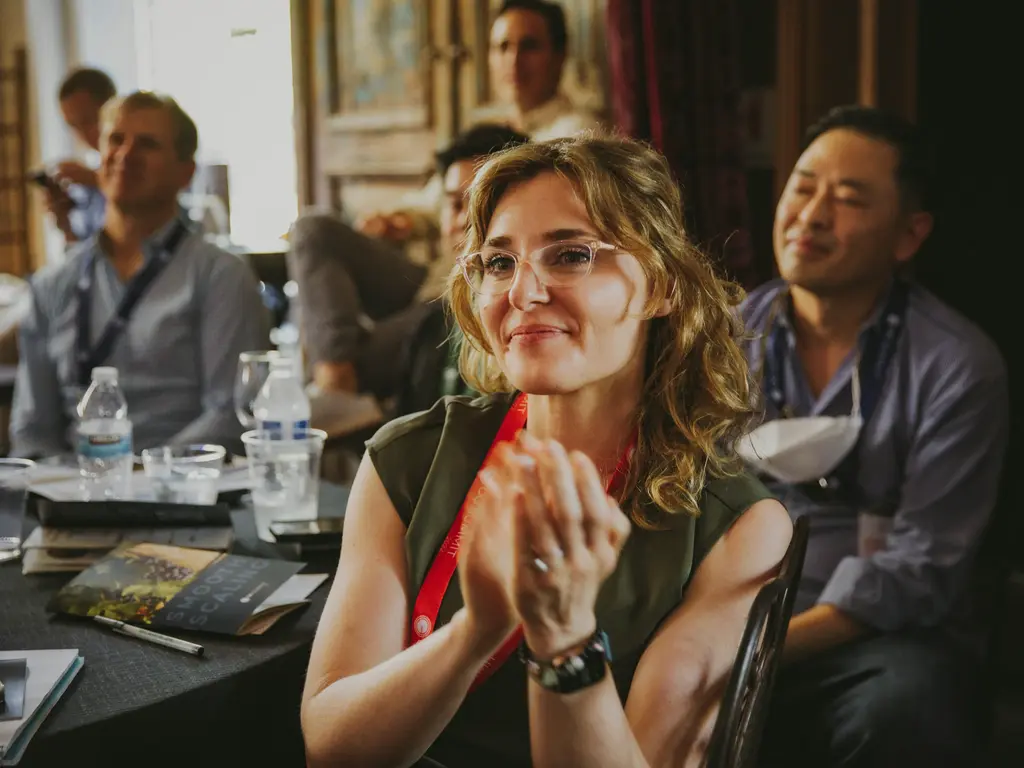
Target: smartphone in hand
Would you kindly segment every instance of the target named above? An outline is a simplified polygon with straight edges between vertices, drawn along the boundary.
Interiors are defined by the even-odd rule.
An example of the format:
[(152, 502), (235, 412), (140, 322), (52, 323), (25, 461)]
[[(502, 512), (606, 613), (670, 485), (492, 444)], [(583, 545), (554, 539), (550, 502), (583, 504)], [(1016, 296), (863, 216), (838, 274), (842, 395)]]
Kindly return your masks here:
[(64, 198), (70, 201), (71, 206), (75, 207), (75, 201), (70, 197), (65, 189), (53, 176), (42, 170), (38, 170), (29, 174), (29, 181), (43, 188), (50, 194), (57, 198)]

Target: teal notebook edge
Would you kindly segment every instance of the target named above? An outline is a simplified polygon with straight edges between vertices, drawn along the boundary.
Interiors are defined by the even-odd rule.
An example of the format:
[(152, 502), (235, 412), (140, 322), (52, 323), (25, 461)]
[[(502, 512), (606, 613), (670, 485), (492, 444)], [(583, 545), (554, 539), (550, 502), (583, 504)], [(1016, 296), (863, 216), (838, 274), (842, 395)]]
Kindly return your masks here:
[(21, 727), (13, 740), (5, 747), (0, 744), (0, 766), (15, 766), (19, 762), (31, 740), (45, 719), (61, 698), (84, 664), (84, 656), (77, 655), (62, 676), (58, 678), (46, 696)]

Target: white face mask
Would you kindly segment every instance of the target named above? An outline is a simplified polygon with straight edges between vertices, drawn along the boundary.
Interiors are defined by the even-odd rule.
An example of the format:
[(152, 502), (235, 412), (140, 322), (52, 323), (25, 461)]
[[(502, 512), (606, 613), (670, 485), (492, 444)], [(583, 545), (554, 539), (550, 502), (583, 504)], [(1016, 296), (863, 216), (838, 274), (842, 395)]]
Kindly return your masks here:
[(860, 388), (858, 371), (856, 366), (851, 377), (853, 409), (849, 416), (833, 417), (829, 416), (782, 418), (763, 423), (738, 441), (736, 448), (739, 455), (752, 469), (785, 483), (796, 484), (823, 479), (835, 469), (857, 443), (863, 422), (860, 411)]

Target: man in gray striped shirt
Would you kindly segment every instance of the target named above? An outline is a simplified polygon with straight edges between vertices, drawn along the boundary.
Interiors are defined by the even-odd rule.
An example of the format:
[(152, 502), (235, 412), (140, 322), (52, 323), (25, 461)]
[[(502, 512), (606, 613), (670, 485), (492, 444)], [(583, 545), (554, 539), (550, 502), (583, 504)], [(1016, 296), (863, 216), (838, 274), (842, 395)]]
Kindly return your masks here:
[[(133, 425), (135, 450), (166, 444), (216, 443), (239, 450), (241, 429), (233, 409), (233, 387), (239, 352), (268, 346), (268, 323), (253, 274), (246, 263), (208, 243), (182, 220), (176, 196), (191, 180), (198, 137), (194, 123), (173, 100), (147, 93), (135, 93), (104, 108), (99, 182), (107, 203), (104, 229), (75, 247), (64, 264), (43, 268), (31, 280), (32, 306), (20, 329), (19, 360), (11, 422), (12, 454), (23, 456), (45, 456), (69, 451), (73, 445), (76, 404), (88, 383), (88, 365), (116, 366)], [(102, 354), (101, 338), (126, 312), (127, 317), (109, 350)], [(126, 311), (125, 296), (139, 296), (131, 313)]]
[(914, 126), (867, 107), (835, 109), (812, 128), (775, 213), (774, 244), (781, 279), (754, 290), (741, 309), (748, 330), (747, 355), (764, 400), (764, 421), (740, 451), (795, 517), (809, 515), (811, 539), (762, 751), (763, 765), (866, 766), (971, 766), (977, 763), (978, 645), (984, 634), (971, 610), (969, 585), (977, 549), (995, 506), (1008, 429), (1008, 391), (1005, 364), (996, 347), (978, 328), (903, 274), (931, 227), (928, 154)]

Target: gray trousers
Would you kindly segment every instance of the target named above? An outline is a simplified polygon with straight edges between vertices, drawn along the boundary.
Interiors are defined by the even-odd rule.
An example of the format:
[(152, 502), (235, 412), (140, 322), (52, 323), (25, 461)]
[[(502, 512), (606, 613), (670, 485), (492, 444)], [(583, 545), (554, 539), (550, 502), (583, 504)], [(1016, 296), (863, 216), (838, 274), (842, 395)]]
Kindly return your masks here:
[(426, 314), (426, 307), (415, 298), (427, 272), (426, 267), (411, 263), (400, 249), (386, 242), (364, 236), (333, 215), (307, 214), (299, 218), (292, 229), (288, 265), (290, 276), (298, 284), (301, 307), (301, 325), (309, 364), (326, 362), (354, 364), (361, 390), (384, 398), (393, 395), (401, 375), (398, 360), (408, 340)]
[(831, 650), (779, 671), (761, 748), (760, 768), (916, 768), (975, 768), (983, 765), (980, 716), (982, 697), (980, 664), (962, 649), (955, 646), (937, 630), (910, 630), (866, 638)]

